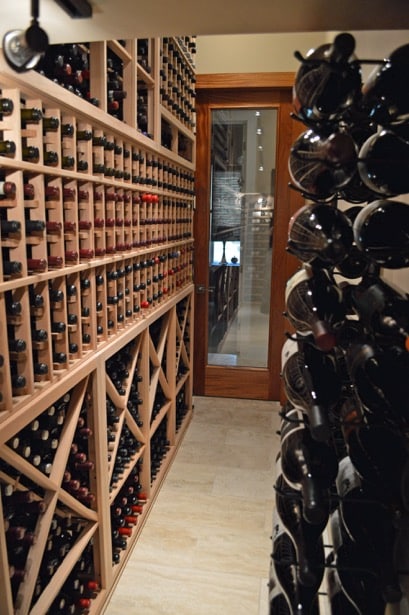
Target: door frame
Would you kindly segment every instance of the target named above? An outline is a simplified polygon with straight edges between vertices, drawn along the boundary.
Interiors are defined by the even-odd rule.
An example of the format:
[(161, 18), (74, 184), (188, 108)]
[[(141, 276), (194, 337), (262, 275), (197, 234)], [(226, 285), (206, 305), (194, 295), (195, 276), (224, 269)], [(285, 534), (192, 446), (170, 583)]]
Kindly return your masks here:
[[(302, 129), (300, 123), (291, 119), (292, 105), (292, 88), (294, 81), (294, 73), (242, 73), (238, 74), (197, 74), (196, 91), (196, 111), (197, 129), (196, 152), (196, 209), (194, 219), (195, 259), (194, 273), (195, 287), (195, 353), (193, 386), (194, 394), (199, 395), (268, 400), (283, 399), (280, 375), (281, 367), (281, 349), (288, 326), (283, 316), (285, 283), (299, 265), (296, 259), (288, 254), (286, 247), (289, 220), (291, 216), (303, 203), (303, 197), (289, 186), (288, 161), (291, 145)], [(198, 288), (208, 288), (209, 205), (211, 117), (211, 110), (225, 107), (246, 108), (277, 108), (277, 136), (275, 202), (273, 232), (273, 244), (269, 325), (269, 330), (274, 332), (275, 342), (269, 341), (267, 368), (226, 367), (207, 364), (208, 293), (198, 292)]]

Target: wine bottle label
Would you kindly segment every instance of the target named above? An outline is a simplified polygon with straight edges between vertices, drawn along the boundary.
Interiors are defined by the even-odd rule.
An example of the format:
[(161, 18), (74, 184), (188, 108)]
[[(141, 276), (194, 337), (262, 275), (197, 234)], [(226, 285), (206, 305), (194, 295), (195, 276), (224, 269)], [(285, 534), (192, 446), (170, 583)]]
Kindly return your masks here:
[(311, 273), (307, 268), (303, 267), (303, 268), (299, 270), (289, 278), (286, 284), (285, 291), (285, 302), (287, 302), (289, 296), (300, 283), (307, 281), (312, 277)]
[(351, 490), (361, 488), (361, 480), (356, 471), (349, 456), (345, 456), (338, 464), (338, 474), (336, 480), (336, 486), (338, 494), (341, 498), (346, 496)]
[(289, 338), (285, 342), (282, 347), (281, 360), (281, 371), (283, 371), (284, 367), (291, 356), (298, 352), (298, 343), (294, 340)]
[(299, 408), (294, 407), (288, 412), (286, 416), (288, 420), (283, 419), (281, 429), (281, 446), (289, 436), (299, 430), (303, 430), (305, 429), (303, 413)]
[(337, 508), (332, 514), (330, 520), (330, 528), (333, 547), (335, 554), (339, 550), (343, 543), (342, 530), (342, 523), (339, 510)]

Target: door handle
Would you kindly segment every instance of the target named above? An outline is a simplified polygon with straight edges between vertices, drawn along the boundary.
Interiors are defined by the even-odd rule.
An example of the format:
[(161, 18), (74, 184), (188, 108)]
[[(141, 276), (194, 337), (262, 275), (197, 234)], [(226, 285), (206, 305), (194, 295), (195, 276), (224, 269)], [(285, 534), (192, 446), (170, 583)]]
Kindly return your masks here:
[(214, 292), (214, 287), (206, 287), (205, 285), (197, 284), (196, 285), (196, 293), (199, 294), (212, 293)]

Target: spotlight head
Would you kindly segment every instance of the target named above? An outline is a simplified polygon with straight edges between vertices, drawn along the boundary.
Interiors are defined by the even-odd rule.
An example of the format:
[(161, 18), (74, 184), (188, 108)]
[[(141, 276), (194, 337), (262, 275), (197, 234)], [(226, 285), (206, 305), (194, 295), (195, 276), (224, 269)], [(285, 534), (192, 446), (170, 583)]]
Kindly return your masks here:
[(44, 30), (43, 31), (35, 20), (27, 30), (15, 30), (7, 32), (3, 38), (3, 50), (5, 58), (11, 68), (18, 72), (24, 72), (33, 69), (37, 66), (44, 54), (48, 46), (48, 37)]
[(32, 23), (28, 28), (25, 33), (26, 42), (29, 48), (34, 51), (40, 53), (45, 53), (48, 47), (49, 43), (48, 35), (46, 33), (39, 25), (34, 19)]

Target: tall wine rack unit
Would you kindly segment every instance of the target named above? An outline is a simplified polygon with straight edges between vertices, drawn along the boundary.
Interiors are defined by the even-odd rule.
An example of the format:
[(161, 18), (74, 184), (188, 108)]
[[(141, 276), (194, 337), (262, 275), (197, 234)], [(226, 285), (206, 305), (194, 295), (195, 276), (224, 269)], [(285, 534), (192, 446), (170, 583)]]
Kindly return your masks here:
[[(131, 551), (192, 415), (193, 291), (192, 277), (195, 145), (193, 39), (188, 37), (93, 43), (52, 48), (41, 74), (32, 71), (23, 76), (13, 73), (0, 58), (0, 490), (0, 614), (102, 613)], [(81, 55), (82, 67), (74, 65)]]

